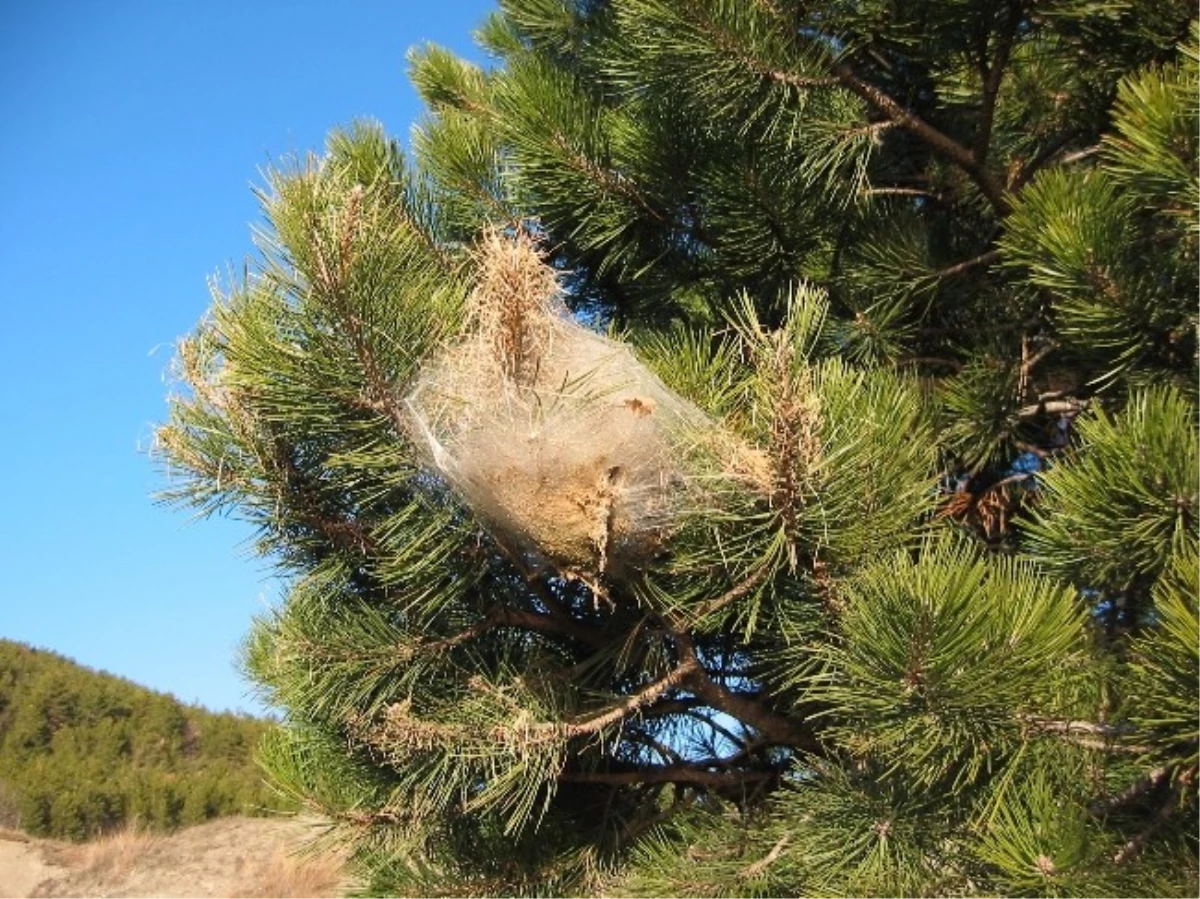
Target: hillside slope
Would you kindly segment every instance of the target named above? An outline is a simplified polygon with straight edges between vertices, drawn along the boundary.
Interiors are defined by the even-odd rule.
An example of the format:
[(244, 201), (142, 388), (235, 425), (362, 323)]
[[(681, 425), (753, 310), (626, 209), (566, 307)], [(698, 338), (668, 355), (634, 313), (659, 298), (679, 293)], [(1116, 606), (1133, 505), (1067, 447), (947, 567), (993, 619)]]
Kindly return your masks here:
[(165, 835), (125, 829), (90, 843), (78, 844), (32, 839), (15, 832), (0, 830), (0, 899), (29, 899), (33, 897), (234, 897), (326, 897), (338, 895), (352, 885), (345, 877), (338, 853), (308, 845), (319, 831), (314, 822), (288, 819), (231, 817)]
[(279, 798), (267, 788), (251, 755), (270, 723), (245, 716), (209, 712), (111, 675), (87, 669), (60, 655), (12, 641), (0, 640), (0, 825), (18, 827), (32, 835), (81, 840), (115, 829), (132, 820), (150, 829), (169, 829), (232, 814), (253, 814), (281, 806)]

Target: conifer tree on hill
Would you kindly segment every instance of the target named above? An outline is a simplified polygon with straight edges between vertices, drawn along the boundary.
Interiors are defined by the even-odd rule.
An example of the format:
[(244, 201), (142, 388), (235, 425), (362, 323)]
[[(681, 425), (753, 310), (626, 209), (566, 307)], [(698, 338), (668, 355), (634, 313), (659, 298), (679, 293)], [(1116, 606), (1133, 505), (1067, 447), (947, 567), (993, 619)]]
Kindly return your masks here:
[[(1192, 5), (1168, 0), (935, 0), (903, 3), (761, 0), (506, 0), (478, 33), (496, 63), (483, 70), (433, 46), (412, 54), (412, 77), (430, 107), (409, 156), (371, 124), (333, 133), (326, 153), (276, 170), (262, 196), (268, 223), (252, 273), (225, 288), (177, 358), (184, 387), (159, 438), (176, 501), (254, 521), (260, 550), (289, 578), (290, 594), (248, 637), (244, 664), (285, 719), (262, 753), (276, 783), (335, 820), (374, 892), (444, 895), (520, 894), (753, 895), (823, 894), (1195, 895), (1197, 880), (1197, 33)], [(603, 343), (658, 400), (624, 399), (628, 440), (603, 444), (617, 413), (543, 359), (590, 341), (544, 309), (563, 300), (586, 325), (611, 325), (641, 362)], [(562, 502), (580, 448), (632, 458), (637, 494), (619, 464), (602, 467), (593, 504)], [(514, 408), (541, 437), (538, 458), (498, 422)]]

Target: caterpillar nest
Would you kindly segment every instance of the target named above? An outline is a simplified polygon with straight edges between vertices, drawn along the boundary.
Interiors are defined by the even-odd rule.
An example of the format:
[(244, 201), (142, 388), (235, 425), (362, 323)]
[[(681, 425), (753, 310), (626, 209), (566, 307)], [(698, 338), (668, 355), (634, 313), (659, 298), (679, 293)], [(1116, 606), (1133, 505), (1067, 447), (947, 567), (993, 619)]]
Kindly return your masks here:
[(671, 391), (622, 344), (596, 334), (572, 319), (560, 297), (556, 277), (527, 236), (508, 237), (492, 234), (478, 250), (479, 279), (469, 302), (463, 338), (427, 363), (406, 399), (411, 414), (410, 437), (425, 450), (427, 462), (449, 483), (509, 553), (534, 570), (549, 566), (564, 576), (583, 580), (601, 597), (604, 579), (620, 580), (658, 554), (694, 490), (678, 462), (685, 441), (714, 426), (700, 410)]

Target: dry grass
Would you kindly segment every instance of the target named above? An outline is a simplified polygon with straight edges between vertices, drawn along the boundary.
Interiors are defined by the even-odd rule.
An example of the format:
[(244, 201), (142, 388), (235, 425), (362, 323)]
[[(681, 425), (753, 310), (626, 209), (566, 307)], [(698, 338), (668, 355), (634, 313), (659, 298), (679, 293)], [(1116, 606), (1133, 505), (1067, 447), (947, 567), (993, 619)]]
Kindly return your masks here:
[(20, 821), (20, 817), (16, 790), (0, 782), (0, 832), (18, 828)]
[(54, 862), (69, 868), (80, 875), (107, 881), (120, 881), (128, 879), (133, 873), (143, 866), (145, 861), (162, 842), (163, 837), (145, 830), (135, 823), (125, 828), (83, 844), (59, 844), (52, 852)]
[[(47, 897), (251, 897), (332, 897), (344, 894), (351, 885), (344, 873), (344, 856), (326, 847), (314, 849), (312, 822), (292, 819), (227, 818), (168, 834), (156, 834), (132, 827), (81, 845), (31, 839), (8, 853), (10, 866), (23, 865), (30, 870), (4, 869), (5, 859), (0, 857), (0, 895)], [(4, 892), (5, 880), (25, 885), (22, 892)]]
[(334, 896), (340, 893), (345, 880), (342, 860), (334, 855), (307, 856), (278, 851), (267, 862), (263, 868), (252, 877), (247, 877), (245, 885), (236, 891), (236, 895), (254, 899), (265, 899), (270, 896), (279, 899), (302, 899), (306, 897)]

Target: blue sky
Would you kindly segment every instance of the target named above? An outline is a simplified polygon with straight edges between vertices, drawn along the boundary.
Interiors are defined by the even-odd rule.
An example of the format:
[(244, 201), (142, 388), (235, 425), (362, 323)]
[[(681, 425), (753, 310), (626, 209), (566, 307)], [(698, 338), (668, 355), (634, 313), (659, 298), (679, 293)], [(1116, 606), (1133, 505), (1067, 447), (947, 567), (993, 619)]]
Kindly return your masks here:
[(250, 188), (262, 167), (288, 153), (320, 148), (329, 128), (368, 115), (405, 140), (422, 109), (406, 78), (405, 51), (427, 39), (480, 59), (469, 37), (494, 4), (483, 0), (444, 2), (155, 2), (49, 0), (6, 4), (0, 16), (0, 470), (6, 474), (0, 533), (0, 637), (25, 641), (211, 708), (263, 711), (233, 667), (233, 655), (253, 616), (279, 597), (265, 562), (250, 556), (245, 525), (229, 520), (190, 521), (190, 512), (155, 505), (151, 495), (165, 483), (147, 455), (154, 426), (165, 417), (166, 375), (176, 338), (190, 330), (209, 306), (206, 279), (251, 254), (250, 226), (259, 216)]

